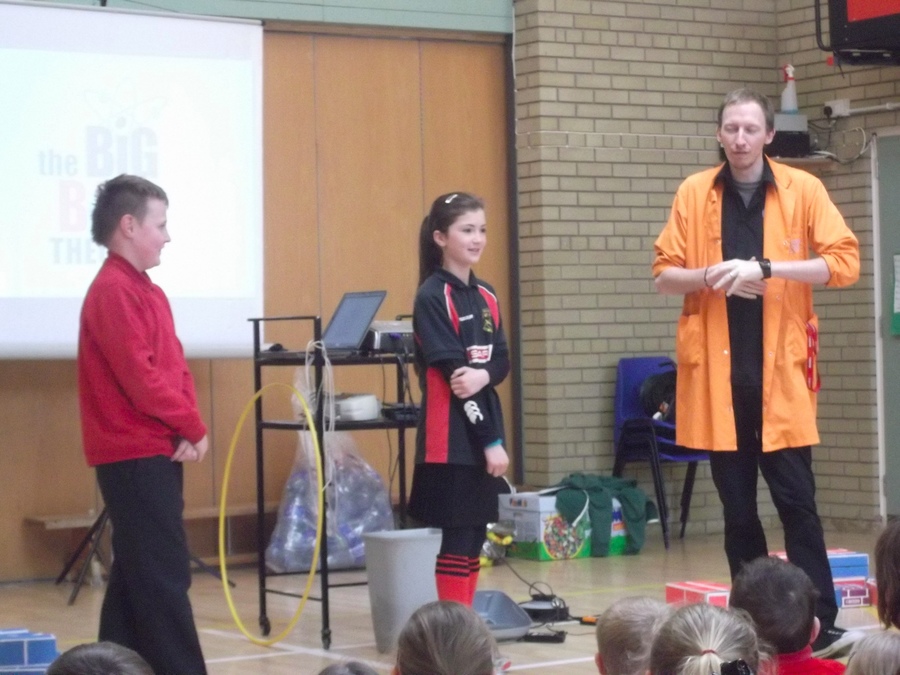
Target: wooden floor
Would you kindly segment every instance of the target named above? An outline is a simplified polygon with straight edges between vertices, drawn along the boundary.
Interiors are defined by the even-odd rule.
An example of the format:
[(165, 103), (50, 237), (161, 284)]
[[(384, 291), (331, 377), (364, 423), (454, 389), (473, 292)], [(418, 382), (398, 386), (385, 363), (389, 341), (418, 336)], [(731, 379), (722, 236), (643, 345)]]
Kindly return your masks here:
[[(314, 674), (329, 664), (346, 659), (363, 660), (384, 674), (392, 667), (392, 654), (379, 654), (375, 646), (367, 586), (331, 590), (332, 649), (323, 650), (320, 634), (320, 603), (309, 602), (295, 630), (281, 642), (270, 648), (254, 645), (242, 635), (231, 618), (219, 580), (199, 571), (195, 576), (191, 595), (200, 637), (211, 675), (256, 673), (265, 675)], [(658, 528), (648, 529), (647, 547), (637, 556), (555, 562), (510, 561), (515, 571), (530, 582), (542, 581), (567, 603), (573, 616), (598, 614), (615, 599), (630, 595), (646, 595), (663, 599), (665, 582), (684, 580), (729, 581), (720, 536), (689, 535), (665, 551)], [(0, 627), (20, 627), (56, 634), (60, 650), (95, 639), (104, 587), (84, 586), (74, 606), (66, 606), (71, 584), (54, 585), (52, 581), (0, 585)], [(593, 658), (596, 648), (593, 629), (574, 622), (555, 626), (569, 632), (563, 644), (501, 642), (501, 652), (512, 660), (511, 672), (596, 674)], [(233, 595), (246, 628), (257, 635), (257, 583), (254, 571), (244, 568), (229, 572), (238, 585)], [(479, 589), (504, 591), (518, 603), (529, 599), (528, 586), (507, 567), (501, 565), (482, 571)], [(297, 605), (295, 599), (269, 594), (269, 613), (273, 636), (282, 631)], [(827, 545), (872, 553), (875, 536), (827, 532)], [(877, 619), (873, 608), (842, 609), (837, 624), (847, 627), (876, 627)], [(274, 580), (301, 591), (306, 576), (278, 578)], [(365, 572), (341, 572), (341, 580), (365, 579)], [(779, 532), (768, 534), (772, 548), (782, 548)]]

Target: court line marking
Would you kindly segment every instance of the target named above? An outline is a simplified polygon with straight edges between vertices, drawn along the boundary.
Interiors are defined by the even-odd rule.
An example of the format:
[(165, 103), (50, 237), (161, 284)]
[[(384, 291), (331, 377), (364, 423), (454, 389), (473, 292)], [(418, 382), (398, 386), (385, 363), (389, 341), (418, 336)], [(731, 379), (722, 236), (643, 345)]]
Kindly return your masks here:
[[(252, 660), (256, 658), (268, 658), (298, 654), (313, 656), (336, 661), (347, 661), (347, 654), (340, 654), (338, 650), (347, 648), (336, 646), (331, 650), (311, 648), (289, 643), (280, 642), (266, 649), (278, 649), (279, 653), (263, 653), (256, 655), (245, 655), (230, 657), (223, 657), (212, 659), (206, 659), (206, 663), (222, 663)], [(246, 641), (245, 635), (216, 629), (201, 629), (201, 633), (212, 635), (228, 639)], [(358, 659), (362, 662), (372, 667), (390, 670), (394, 664), (370, 660)]]

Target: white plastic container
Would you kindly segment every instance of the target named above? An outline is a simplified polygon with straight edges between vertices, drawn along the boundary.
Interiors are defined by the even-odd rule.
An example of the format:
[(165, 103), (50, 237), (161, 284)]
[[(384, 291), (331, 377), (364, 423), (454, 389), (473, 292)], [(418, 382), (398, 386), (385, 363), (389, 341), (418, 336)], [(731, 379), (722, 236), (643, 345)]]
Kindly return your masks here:
[(396, 646), (397, 637), (413, 612), (426, 603), (437, 600), (435, 577), (435, 564), (441, 541), (441, 530), (433, 528), (424, 528), (367, 533), (363, 535), (366, 549), (366, 564), (372, 618), (377, 650), (381, 653), (391, 652)]
[(781, 113), (794, 114), (799, 113), (796, 85), (794, 77), (794, 67), (788, 64), (783, 67), (785, 87), (781, 95)]

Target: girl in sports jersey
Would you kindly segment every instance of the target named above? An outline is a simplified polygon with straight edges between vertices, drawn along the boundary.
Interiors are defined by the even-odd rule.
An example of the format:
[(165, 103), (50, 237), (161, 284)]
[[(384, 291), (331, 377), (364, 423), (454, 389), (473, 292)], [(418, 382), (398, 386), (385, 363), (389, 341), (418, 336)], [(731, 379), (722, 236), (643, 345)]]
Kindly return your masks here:
[(507, 375), (510, 369), (508, 348), (493, 287), (475, 277), (471, 267), (479, 261), (487, 240), (483, 200), (469, 194), (457, 192), (438, 196), (422, 223), (419, 242), (420, 274), (413, 315), (415, 362), (423, 397), (416, 444), (416, 461), (408, 513), (425, 524), (442, 530), (442, 545), (436, 561), (436, 583), (439, 600), (452, 600), (471, 606), (480, 569), (479, 558), (486, 534), (486, 525), (498, 519), (498, 493), (509, 491), (503, 476), (508, 466), (501, 407), (495, 388)]

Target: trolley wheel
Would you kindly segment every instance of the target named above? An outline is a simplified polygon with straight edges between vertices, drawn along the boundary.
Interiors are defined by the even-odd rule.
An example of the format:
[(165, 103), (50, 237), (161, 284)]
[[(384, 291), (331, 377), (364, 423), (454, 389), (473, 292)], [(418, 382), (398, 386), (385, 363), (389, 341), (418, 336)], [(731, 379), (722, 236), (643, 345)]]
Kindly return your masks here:
[(331, 631), (328, 629), (322, 631), (322, 644), (324, 649), (329, 651), (331, 644)]
[(261, 632), (264, 637), (269, 637), (271, 630), (271, 625), (269, 620), (267, 616), (261, 616), (259, 622)]

